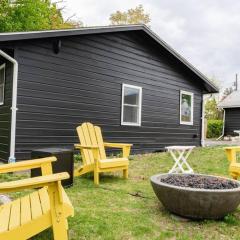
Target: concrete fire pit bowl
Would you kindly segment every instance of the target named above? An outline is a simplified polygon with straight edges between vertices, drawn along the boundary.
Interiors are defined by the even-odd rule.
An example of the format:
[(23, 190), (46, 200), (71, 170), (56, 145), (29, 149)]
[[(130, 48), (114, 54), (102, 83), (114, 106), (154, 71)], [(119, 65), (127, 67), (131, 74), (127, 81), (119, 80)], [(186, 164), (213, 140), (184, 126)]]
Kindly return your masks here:
[(154, 191), (156, 195), (165, 208), (171, 212), (180, 216), (195, 219), (220, 219), (229, 213), (233, 212), (238, 206), (240, 202), (240, 185), (238, 181), (225, 178), (207, 175), (197, 174), (190, 174), (193, 175), (212, 177), (232, 181), (233, 184), (237, 185), (237, 187), (230, 189), (209, 189), (186, 187), (181, 187), (161, 182), (161, 179), (166, 178), (170, 175), (181, 175), (179, 174), (159, 174), (151, 177), (151, 183)]

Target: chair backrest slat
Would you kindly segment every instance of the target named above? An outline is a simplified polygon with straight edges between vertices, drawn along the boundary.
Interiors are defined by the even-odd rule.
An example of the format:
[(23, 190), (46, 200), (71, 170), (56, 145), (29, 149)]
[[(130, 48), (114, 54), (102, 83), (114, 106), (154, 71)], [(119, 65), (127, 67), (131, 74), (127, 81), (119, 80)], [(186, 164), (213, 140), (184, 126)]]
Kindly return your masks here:
[[(94, 146), (98, 146), (99, 148), (99, 152), (101, 160), (102, 159), (106, 159), (106, 155), (103, 140), (101, 130), (101, 128), (90, 123), (83, 123), (81, 126), (77, 127), (77, 131), (79, 138), (81, 144), (83, 145)], [(87, 165), (90, 164), (94, 163), (93, 150), (82, 149), (81, 152), (83, 160), (83, 163)]]
[(94, 129), (95, 129), (95, 133), (97, 141), (99, 147), (99, 151), (101, 159), (106, 159), (106, 156), (104, 144), (102, 135), (101, 128), (97, 126), (95, 126)]
[[(86, 165), (90, 164), (94, 162), (93, 154), (91, 150), (86, 149), (82, 149), (84, 150), (81, 150), (82, 160), (83, 158), (83, 164)], [(77, 126), (77, 131), (79, 138), (81, 144), (84, 145), (88, 145), (88, 142), (86, 137), (85, 139), (85, 135), (87, 135), (87, 126), (83, 125), (82, 125), (78, 127)]]

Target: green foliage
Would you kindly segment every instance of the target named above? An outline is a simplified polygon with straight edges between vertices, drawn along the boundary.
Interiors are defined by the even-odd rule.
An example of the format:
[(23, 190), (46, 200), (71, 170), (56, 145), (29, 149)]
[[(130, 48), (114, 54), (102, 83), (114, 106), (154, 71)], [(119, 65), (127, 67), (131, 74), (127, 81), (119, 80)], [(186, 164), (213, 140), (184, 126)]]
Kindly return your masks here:
[(208, 120), (207, 131), (207, 138), (216, 138), (220, 136), (221, 136), (222, 132), (223, 125), (223, 121), (221, 120)]
[(234, 91), (232, 87), (228, 87), (230, 88), (227, 88), (224, 90), (222, 100), (223, 100)]
[(117, 11), (115, 13), (111, 14), (109, 20), (110, 20), (112, 25), (116, 25), (133, 24), (149, 24), (151, 20), (149, 14), (145, 13), (142, 5), (138, 5), (135, 9), (129, 9), (129, 10), (125, 12)]
[(75, 154), (74, 157), (74, 162), (81, 162), (82, 161), (82, 157), (80, 153), (79, 154)]
[(39, 30), (58, 29), (75, 27), (74, 22), (65, 22), (62, 16), (61, 9), (58, 9), (56, 4), (51, 2), (50, 0), (17, 0), (13, 1), (5, 0), (0, 0), (0, 32), (30, 31)]
[(232, 214), (228, 214), (228, 215), (224, 217), (224, 222), (231, 225), (236, 225), (238, 223), (238, 219)]
[(215, 120), (222, 119), (222, 110), (219, 110), (217, 107), (217, 103), (215, 98), (212, 98), (208, 100), (205, 105), (205, 118), (209, 120)]

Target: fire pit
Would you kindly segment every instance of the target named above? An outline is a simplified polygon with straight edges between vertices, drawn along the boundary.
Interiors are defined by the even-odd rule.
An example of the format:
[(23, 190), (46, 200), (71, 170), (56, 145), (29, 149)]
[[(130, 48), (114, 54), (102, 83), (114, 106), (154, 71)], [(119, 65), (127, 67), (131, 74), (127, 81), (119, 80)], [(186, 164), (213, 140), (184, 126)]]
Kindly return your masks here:
[(157, 197), (168, 210), (173, 213), (181, 216), (196, 219), (220, 219), (229, 213), (233, 212), (238, 206), (240, 202), (240, 184), (238, 181), (216, 176), (197, 174), (159, 174), (151, 177), (151, 183), (154, 191)]

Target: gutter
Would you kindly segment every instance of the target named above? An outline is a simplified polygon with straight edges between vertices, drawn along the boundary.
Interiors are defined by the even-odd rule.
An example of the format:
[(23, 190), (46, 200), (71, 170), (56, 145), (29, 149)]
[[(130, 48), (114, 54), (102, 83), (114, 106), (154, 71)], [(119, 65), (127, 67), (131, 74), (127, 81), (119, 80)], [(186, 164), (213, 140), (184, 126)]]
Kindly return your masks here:
[(18, 62), (13, 58), (6, 53), (1, 50), (0, 51), (0, 55), (9, 61), (13, 64), (13, 76), (12, 95), (12, 103), (11, 112), (12, 110), (11, 119), (11, 130), (10, 149), (10, 155), (8, 161), (9, 163), (16, 162), (15, 151), (15, 147), (16, 129), (16, 113), (18, 109), (17, 108), (17, 91), (18, 73)]

